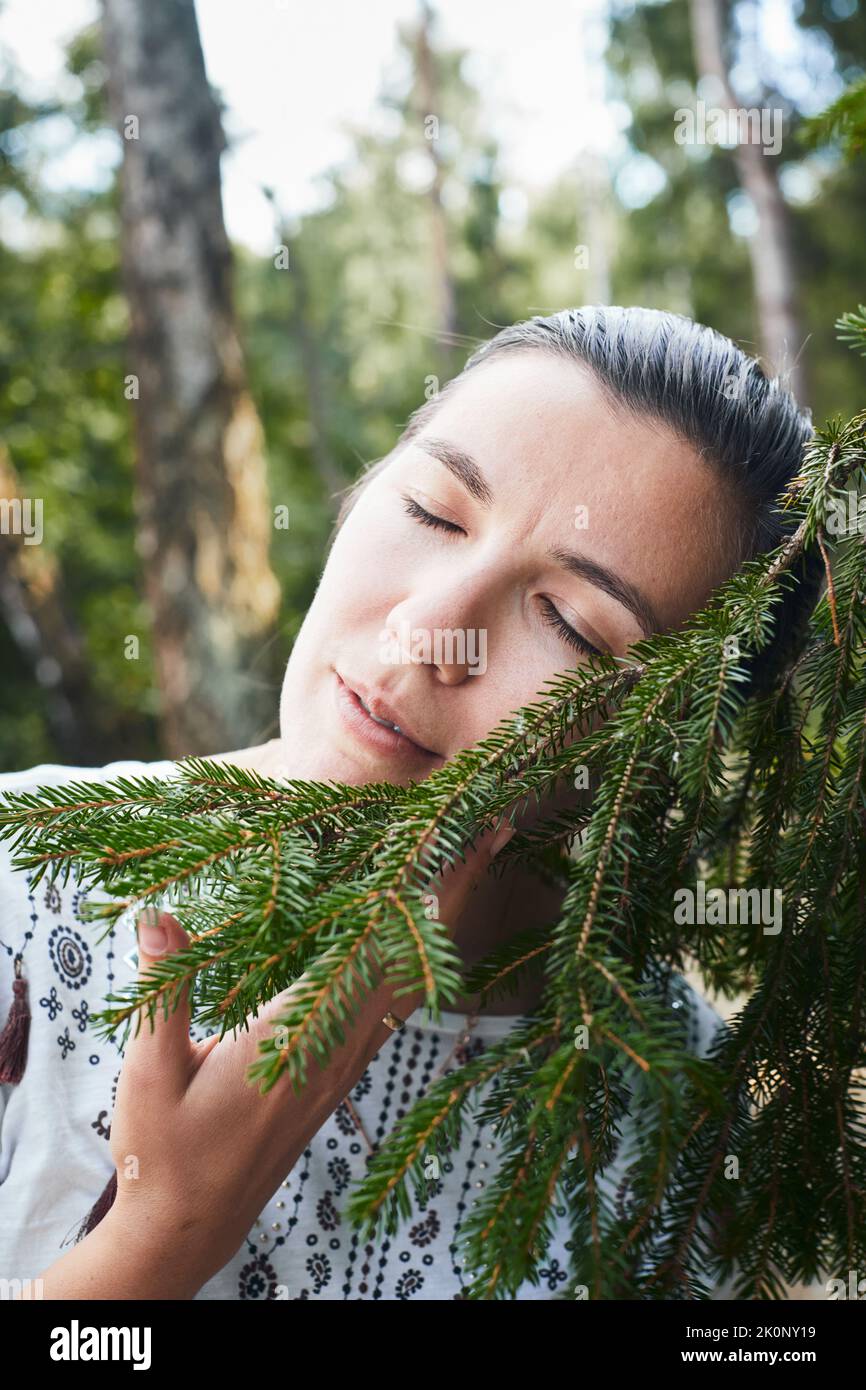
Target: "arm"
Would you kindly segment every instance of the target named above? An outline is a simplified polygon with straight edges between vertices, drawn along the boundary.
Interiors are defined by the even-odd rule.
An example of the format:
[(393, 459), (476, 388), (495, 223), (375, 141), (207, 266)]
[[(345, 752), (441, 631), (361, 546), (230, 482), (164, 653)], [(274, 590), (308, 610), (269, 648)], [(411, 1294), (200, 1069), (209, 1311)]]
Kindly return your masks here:
[[(281, 995), (272, 999), (246, 1029), (195, 1043), (189, 1038), (189, 1001), (179, 1002), (167, 1018), (158, 1009), (152, 1030), (145, 1024), (127, 1044), (112, 1118), (111, 1149), (118, 1175), (116, 1200), (102, 1221), (82, 1241), (43, 1272), (43, 1297), (54, 1299), (189, 1299), (234, 1256), (256, 1217), (338, 1104), (349, 1094), (392, 1031), (381, 1021), (389, 1009), (404, 1020), (426, 999), (423, 991), (397, 994), (398, 985), (383, 982), (365, 998), (343, 1044), (333, 1049), (325, 1069), (315, 1062), (299, 1095), (285, 1076), (265, 1095), (247, 1081), (247, 1070), (281, 1011)], [(453, 938), (468, 902), (504, 840), (488, 831), (464, 861), (445, 872), (440, 885), (442, 916)], [(154, 960), (179, 950), (187, 937), (176, 919), (163, 914), (160, 920), (168, 939), (151, 955), (140, 924), (139, 949), (142, 970), (148, 972)], [(136, 1175), (125, 1173), (130, 1158)], [(221, 1135), (231, 1135), (231, 1143), (218, 1142)]]
[[(176, 1220), (166, 1222), (167, 1210), (161, 1216), (150, 1210), (149, 1196), (119, 1178), (118, 1197), (101, 1222), (81, 1241), (41, 1273), (44, 1299), (147, 1300), (189, 1300), (230, 1259), (242, 1240), (243, 1232), (215, 1242), (206, 1228), (196, 1233), (197, 1220), (186, 1218), (183, 1206), (178, 1204)], [(389, 1008), (404, 1019), (423, 1003), (423, 993), (396, 996), (394, 985), (383, 985), (368, 997), (344, 1046), (334, 1050), (327, 1073), (314, 1065), (302, 1094), (283, 1101), (283, 1113), (291, 1128), (291, 1147), (285, 1172), (290, 1171), (308, 1143), (343, 1098), (349, 1094), (392, 1031), (381, 1020)], [(123, 1186), (133, 1189), (130, 1195), (122, 1194)], [(256, 1087), (246, 1087), (256, 1097)]]

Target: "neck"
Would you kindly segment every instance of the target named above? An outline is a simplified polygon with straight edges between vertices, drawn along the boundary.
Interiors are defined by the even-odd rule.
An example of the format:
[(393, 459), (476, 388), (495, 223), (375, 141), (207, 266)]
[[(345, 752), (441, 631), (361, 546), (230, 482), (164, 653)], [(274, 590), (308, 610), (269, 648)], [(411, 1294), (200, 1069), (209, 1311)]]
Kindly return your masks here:
[[(550, 887), (537, 877), (516, 866), (490, 872), (468, 902), (462, 921), (460, 952), (466, 968), (472, 967), (514, 936), (534, 926), (541, 926), (557, 918), (563, 895), (562, 891)], [(479, 995), (460, 995), (446, 1007), (452, 1011), (496, 1016), (527, 1013), (539, 1003), (542, 991), (541, 968), (525, 978), (514, 993), (491, 1002), (479, 1010)], [(274, 739), (262, 745), (213, 756), (212, 761), (229, 762), (272, 777), (291, 776), (283, 764), (281, 740)]]

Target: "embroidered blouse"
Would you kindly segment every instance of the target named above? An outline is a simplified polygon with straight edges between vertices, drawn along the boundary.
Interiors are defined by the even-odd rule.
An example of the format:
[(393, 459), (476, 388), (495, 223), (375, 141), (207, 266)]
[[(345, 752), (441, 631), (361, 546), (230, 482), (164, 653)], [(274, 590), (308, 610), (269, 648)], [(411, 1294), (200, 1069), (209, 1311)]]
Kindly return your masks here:
[[(443, 1010), (438, 1023), (421, 1007), (412, 1014), (404, 1031), (389, 1036), (345, 1102), (337, 1106), (260, 1214), (237, 1253), (195, 1296), (200, 1299), (448, 1300), (461, 1297), (466, 1281), (457, 1241), (460, 1226), (496, 1170), (496, 1143), (491, 1130), (467, 1122), (458, 1149), (449, 1151), (420, 1201), (412, 1191), (412, 1217), (378, 1244), (363, 1239), (341, 1215), (346, 1192), (365, 1172), (368, 1141), (376, 1147), (438, 1074), (458, 1066), (510, 1031), (518, 1015), (481, 1016), (466, 1039), (464, 1016)], [(90, 1014), (105, 1007), (105, 996), (137, 977), (138, 965), (134, 920), (122, 918), (99, 944), (93, 927), (79, 915), (84, 893), (72, 874), (65, 886), (32, 883), (32, 874), (12, 868), (9, 843), (0, 843), (0, 1030), (12, 1005), (15, 956), (21, 955), (32, 1017), (25, 1071), (17, 1084), (0, 1084), (0, 1277), (34, 1280), (72, 1244), (80, 1225), (113, 1172), (109, 1143), (114, 1098), (122, 1060), (119, 1041), (98, 1039), (88, 1025)], [(44, 764), (19, 773), (0, 775), (1, 792), (23, 792), (68, 781), (100, 781), (135, 775), (172, 776), (174, 762), (115, 762), (99, 769)], [(704, 1056), (723, 1020), (678, 974), (669, 979), (671, 1007), (678, 1010), (690, 1050)], [(551, 1299), (568, 1281), (569, 1230), (563, 1207), (557, 1207), (553, 1241), (543, 1261), (538, 1285), (527, 1281), (516, 1294), (520, 1299)], [(190, 1034), (197, 1040), (209, 1034), (193, 1025)], [(603, 1177), (613, 1183), (614, 1163)]]

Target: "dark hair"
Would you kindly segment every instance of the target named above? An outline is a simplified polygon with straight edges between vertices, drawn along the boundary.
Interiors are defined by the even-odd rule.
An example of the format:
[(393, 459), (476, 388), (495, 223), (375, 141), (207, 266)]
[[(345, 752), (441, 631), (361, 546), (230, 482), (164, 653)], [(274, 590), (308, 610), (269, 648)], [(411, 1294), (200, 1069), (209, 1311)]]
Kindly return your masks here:
[[(648, 308), (588, 305), (522, 321), (505, 328), (471, 354), (461, 372), (412, 413), (392, 453), (370, 465), (344, 496), (337, 521), (338, 530), (365, 484), (388, 464), (397, 448), (417, 435), (467, 373), (507, 352), (540, 349), (587, 366), (614, 409), (659, 420), (715, 467), (734, 505), (730, 509), (737, 519), (732, 540), (736, 566), (780, 545), (793, 529), (790, 517), (779, 510), (776, 500), (799, 470), (804, 446), (814, 433), (809, 410), (802, 410), (779, 378), (768, 378), (757, 360), (747, 355), (728, 337), (683, 315)], [(750, 687), (755, 693), (764, 692), (798, 649), (822, 585), (823, 569), (820, 554), (808, 553), (791, 569), (796, 583), (788, 585), (774, 611), (773, 637), (763, 651), (748, 660)]]

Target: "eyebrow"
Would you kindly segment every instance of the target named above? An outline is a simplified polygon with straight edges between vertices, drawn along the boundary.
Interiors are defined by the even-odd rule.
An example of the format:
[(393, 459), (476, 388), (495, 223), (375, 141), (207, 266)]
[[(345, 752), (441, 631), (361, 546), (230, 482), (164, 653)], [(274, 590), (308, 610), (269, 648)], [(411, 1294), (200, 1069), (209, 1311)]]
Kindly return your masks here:
[(548, 553), (560, 565), (578, 577), (586, 580), (615, 599), (632, 613), (647, 638), (662, 630), (662, 624), (651, 603), (642, 590), (607, 567), (584, 556), (561, 549), (554, 549)]
[[(632, 614), (647, 638), (659, 632), (663, 626), (651, 602), (641, 589), (606, 566), (579, 554), (560, 548), (554, 548), (548, 552), (550, 558), (577, 577), (585, 580), (604, 592), (621, 604)], [(411, 441), (419, 448), (440, 461), (480, 504), (489, 509), (493, 505), (494, 497), (477, 463), (469, 454), (447, 441), (432, 436)]]
[(416, 446), (442, 463), (485, 508), (490, 508), (494, 502), (493, 494), (485, 481), (479, 466), (471, 456), (456, 446), (444, 440), (436, 438), (424, 438), (412, 441)]

